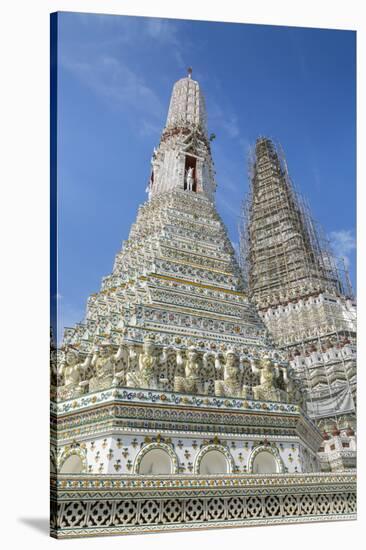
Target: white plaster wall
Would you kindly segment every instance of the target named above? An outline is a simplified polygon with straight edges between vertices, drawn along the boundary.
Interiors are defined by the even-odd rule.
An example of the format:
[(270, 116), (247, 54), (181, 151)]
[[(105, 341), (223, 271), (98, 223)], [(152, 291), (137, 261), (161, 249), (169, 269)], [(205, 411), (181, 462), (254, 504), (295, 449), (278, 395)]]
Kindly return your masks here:
[[(134, 465), (137, 456), (142, 447), (146, 444), (145, 436), (140, 435), (122, 434), (114, 436), (96, 438), (84, 442), (87, 455), (88, 473), (101, 474), (119, 474), (124, 475), (134, 473)], [(317, 467), (311, 454), (296, 442), (292, 443), (284, 441), (275, 443), (285, 468), (285, 472), (292, 473), (308, 471), (315, 471)], [(195, 461), (202, 445), (209, 443), (208, 439), (187, 437), (172, 437), (171, 440), (179, 462), (179, 473), (188, 474), (193, 474)], [(248, 439), (227, 439), (221, 438), (229, 450), (234, 460), (236, 473), (247, 473), (249, 460), (255, 441)]]

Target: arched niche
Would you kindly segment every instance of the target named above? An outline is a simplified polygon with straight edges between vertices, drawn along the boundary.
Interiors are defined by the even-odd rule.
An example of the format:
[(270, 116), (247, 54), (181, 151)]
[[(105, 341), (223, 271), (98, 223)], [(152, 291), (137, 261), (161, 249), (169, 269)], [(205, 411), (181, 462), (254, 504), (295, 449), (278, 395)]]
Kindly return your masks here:
[(253, 450), (249, 460), (249, 472), (256, 474), (270, 474), (283, 473), (284, 470), (282, 461), (278, 451), (276, 447), (260, 446)]
[(68, 456), (61, 466), (60, 471), (61, 474), (79, 474), (83, 472), (84, 468), (83, 462), (79, 455), (77, 454), (70, 454), (72, 455)]
[(227, 459), (223, 453), (217, 450), (213, 450), (206, 453), (201, 460), (199, 473), (203, 475), (224, 474), (229, 472), (229, 464)]
[(166, 475), (178, 473), (178, 459), (172, 447), (166, 444), (156, 444), (152, 443), (144, 447), (137, 456), (134, 469), (135, 473), (142, 475)]
[(261, 451), (263, 452), (258, 453), (255, 458), (253, 462), (253, 473), (264, 474), (278, 473), (278, 467), (277, 462), (275, 458), (272, 453), (265, 451)]
[(234, 462), (230, 451), (225, 447), (221, 445), (207, 445), (201, 449), (196, 458), (194, 469), (195, 474), (205, 475), (226, 474), (234, 471)]
[(60, 458), (58, 466), (58, 470), (60, 474), (77, 474), (86, 473), (87, 469), (87, 464), (86, 453), (85, 448), (79, 447), (70, 447), (65, 449)]

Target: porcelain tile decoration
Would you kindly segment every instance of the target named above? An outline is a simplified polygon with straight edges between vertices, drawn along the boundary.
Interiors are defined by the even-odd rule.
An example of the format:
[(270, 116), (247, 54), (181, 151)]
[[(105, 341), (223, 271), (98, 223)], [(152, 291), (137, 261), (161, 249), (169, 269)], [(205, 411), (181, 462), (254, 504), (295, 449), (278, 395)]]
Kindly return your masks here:
[(89, 297), (84, 321), (66, 329), (61, 344), (51, 350), (51, 535), (59, 538), (241, 526), (354, 519), (356, 512), (356, 482), (355, 399), (356, 393), (355, 302), (318, 243), (316, 232), (289, 179), (286, 163), (272, 141), (264, 136), (256, 141), (251, 163), (251, 190), (243, 212), (241, 256), (239, 261), (215, 204), (216, 182), (203, 90), (191, 69), (173, 85), (166, 122), (152, 155), (146, 202), (140, 205), (128, 236), (115, 256), (112, 272), (102, 279), (99, 291)]

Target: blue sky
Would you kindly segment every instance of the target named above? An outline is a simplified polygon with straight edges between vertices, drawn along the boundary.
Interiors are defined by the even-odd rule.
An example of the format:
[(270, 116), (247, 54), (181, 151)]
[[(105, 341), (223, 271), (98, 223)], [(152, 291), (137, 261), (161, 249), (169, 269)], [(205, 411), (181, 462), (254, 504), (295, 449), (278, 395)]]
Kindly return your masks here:
[(158, 143), (166, 118), (173, 83), (186, 74), (186, 67), (193, 66), (193, 78), (199, 81), (206, 98), (209, 131), (217, 134), (212, 149), (217, 175), (217, 207), (235, 244), (238, 240), (237, 225), (241, 202), (248, 188), (247, 169), (248, 146), (260, 135), (266, 135), (280, 142), (285, 152), (290, 174), (298, 190), (307, 197), (313, 214), (331, 238), (335, 252), (346, 259), (355, 286), (356, 129), (355, 112), (355, 49), (356, 35), (353, 31), (326, 30), (71, 13), (60, 13), (59, 18), (58, 115), (58, 189), (59, 271), (58, 276), (59, 330), (83, 320), (87, 297), (100, 289), (101, 278), (111, 272), (115, 256), (135, 219), (138, 205), (147, 199), (145, 190), (149, 174), (152, 150)]

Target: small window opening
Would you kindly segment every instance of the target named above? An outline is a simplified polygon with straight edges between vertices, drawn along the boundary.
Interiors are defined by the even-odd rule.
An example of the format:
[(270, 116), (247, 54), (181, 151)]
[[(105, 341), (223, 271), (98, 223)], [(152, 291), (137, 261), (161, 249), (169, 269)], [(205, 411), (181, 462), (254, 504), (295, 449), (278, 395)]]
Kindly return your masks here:
[(197, 159), (186, 154), (185, 161), (185, 169), (184, 186), (184, 190), (189, 190), (194, 192), (198, 192), (197, 191), (196, 165)]

